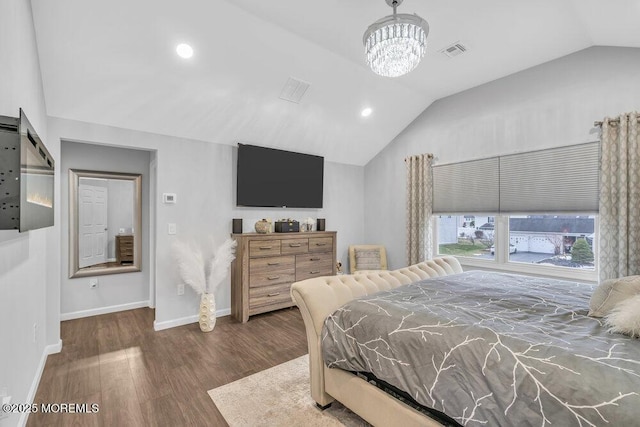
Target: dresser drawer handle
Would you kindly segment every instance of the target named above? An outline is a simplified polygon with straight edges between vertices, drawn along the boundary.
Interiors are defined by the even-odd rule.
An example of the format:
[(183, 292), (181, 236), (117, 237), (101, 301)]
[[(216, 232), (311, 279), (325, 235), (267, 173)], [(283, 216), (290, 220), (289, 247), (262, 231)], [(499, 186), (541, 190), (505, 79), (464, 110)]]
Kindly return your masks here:
[(316, 246), (324, 246), (327, 244), (325, 243), (316, 243)]
[(270, 246), (262, 246), (258, 248), (261, 250), (268, 250), (273, 248)]
[(309, 274), (316, 274), (320, 273), (320, 271), (310, 271)]
[(321, 260), (321, 258), (310, 258), (310, 261), (317, 261)]
[(291, 247), (301, 247), (301, 244), (294, 244), (292, 243), (288, 245)]
[(275, 280), (280, 278), (280, 276), (270, 276), (266, 278), (269, 280)]
[(269, 292), (268, 297), (274, 297), (280, 295), (280, 292), (275, 292), (277, 293), (270, 293)]
[(267, 265), (270, 266), (276, 266), (281, 264), (278, 262), (268, 262)]

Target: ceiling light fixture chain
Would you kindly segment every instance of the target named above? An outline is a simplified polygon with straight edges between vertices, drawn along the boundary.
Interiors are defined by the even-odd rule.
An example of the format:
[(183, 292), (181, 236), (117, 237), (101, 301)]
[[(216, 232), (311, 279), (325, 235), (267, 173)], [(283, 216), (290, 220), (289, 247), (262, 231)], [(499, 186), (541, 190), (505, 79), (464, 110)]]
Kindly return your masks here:
[(426, 40), (429, 30), (427, 21), (415, 14), (397, 14), (397, 8), (404, 0), (386, 0), (387, 4), (393, 8), (393, 14), (380, 19), (368, 27), (363, 36), (363, 41), (367, 63), (374, 72), (382, 76), (391, 77), (401, 76), (413, 70), (424, 56), (426, 48)]
[(397, 13), (397, 6), (399, 6), (402, 2), (402, 0), (387, 0), (387, 4), (391, 6), (393, 9), (393, 15), (396, 15)]

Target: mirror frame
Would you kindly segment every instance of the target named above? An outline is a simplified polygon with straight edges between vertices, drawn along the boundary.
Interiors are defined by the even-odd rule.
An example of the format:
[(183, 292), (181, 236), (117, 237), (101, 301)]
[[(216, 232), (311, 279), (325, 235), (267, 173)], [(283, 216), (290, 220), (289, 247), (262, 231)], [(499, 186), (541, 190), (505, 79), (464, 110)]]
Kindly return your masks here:
[[(141, 271), (142, 245), (142, 195), (141, 174), (121, 173), (73, 169), (69, 169), (69, 278), (74, 278), (101, 275), (106, 275)], [(79, 268), (79, 234), (78, 191), (80, 178), (90, 178), (128, 180), (134, 182), (134, 225), (135, 229), (134, 236), (134, 261), (132, 265), (107, 267), (91, 267)]]

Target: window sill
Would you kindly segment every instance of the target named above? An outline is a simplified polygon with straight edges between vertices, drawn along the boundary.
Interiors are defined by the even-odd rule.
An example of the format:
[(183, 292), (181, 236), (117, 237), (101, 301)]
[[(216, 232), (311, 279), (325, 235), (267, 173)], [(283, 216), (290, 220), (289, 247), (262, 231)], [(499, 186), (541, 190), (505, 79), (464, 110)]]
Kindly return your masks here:
[(585, 283), (594, 284), (598, 284), (598, 278), (597, 271), (593, 270), (588, 270), (574, 269), (563, 267), (546, 266), (515, 262), (499, 263), (493, 260), (480, 259), (476, 259), (468, 257), (456, 257), (465, 270), (470, 269), (467, 267), (521, 274), (558, 279), (575, 281)]

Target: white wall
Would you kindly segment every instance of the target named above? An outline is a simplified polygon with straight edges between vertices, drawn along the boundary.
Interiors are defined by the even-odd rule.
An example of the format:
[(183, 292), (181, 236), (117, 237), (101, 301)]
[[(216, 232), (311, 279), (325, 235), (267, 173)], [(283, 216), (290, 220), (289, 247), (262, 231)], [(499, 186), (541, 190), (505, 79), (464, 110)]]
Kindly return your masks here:
[(436, 156), (436, 164), (454, 162), (598, 140), (598, 129), (593, 127), (593, 121), (640, 109), (640, 77), (640, 49), (593, 47), (437, 101), (426, 110), (365, 167), (365, 239), (386, 244), (391, 268), (405, 266), (405, 168), (403, 160), (408, 155), (431, 152)]
[[(52, 227), (23, 233), (15, 231), (0, 231), (0, 395), (5, 390), (15, 403), (26, 403), (33, 398), (45, 359), (46, 352), (55, 351), (59, 344), (59, 297), (56, 293), (56, 276), (57, 266), (50, 254), (58, 240)], [(23, 109), (55, 160), (59, 159), (59, 149), (47, 139), (47, 121), (30, 2), (26, 0), (1, 0), (0, 5), (0, 73), (0, 115), (17, 117), (19, 108)], [(17, 426), (27, 418), (14, 414), (0, 421), (1, 426)], [(34, 341), (34, 323), (37, 327)]]
[[(149, 175), (150, 151), (138, 150), (73, 142), (62, 140), (60, 168), (61, 212), (62, 219), (60, 226), (62, 239), (60, 249), (62, 254), (60, 295), (62, 319), (81, 317), (115, 309), (138, 306), (148, 306), (149, 296), (150, 265), (149, 250), (149, 220), (150, 216), (149, 195)], [(68, 256), (69, 248), (69, 204), (68, 169), (79, 169), (99, 171), (142, 174), (142, 271), (122, 274), (94, 276), (100, 281), (97, 289), (89, 289), (89, 277), (69, 278)], [(116, 206), (109, 206), (110, 210)]]
[[(155, 150), (157, 162), (157, 200), (155, 213), (157, 222), (155, 233), (157, 259), (156, 278), (156, 328), (162, 328), (195, 321), (199, 300), (189, 288), (183, 296), (177, 296), (177, 284), (180, 282), (171, 253), (171, 243), (176, 239), (192, 239), (204, 247), (213, 249), (211, 239), (219, 244), (231, 234), (231, 218), (244, 218), (245, 231), (251, 231), (256, 220), (265, 217), (275, 218), (288, 217), (298, 219), (324, 217), (327, 222), (327, 230), (338, 231), (338, 254), (342, 254), (343, 264), (346, 260), (346, 248), (349, 244), (363, 241), (363, 213), (364, 199), (362, 195), (364, 168), (326, 162), (325, 167), (325, 196), (323, 209), (303, 209), (297, 210), (236, 208), (235, 203), (235, 163), (237, 149), (231, 146), (153, 134), (56, 118), (49, 118), (49, 138), (53, 140), (77, 141), (150, 150)], [(230, 278), (227, 277), (216, 293), (217, 310), (222, 314), (230, 312)], [(176, 193), (177, 204), (162, 204), (162, 193)], [(167, 234), (167, 223), (176, 223), (178, 235), (173, 236)], [(63, 250), (61, 266), (67, 263), (66, 254)]]

